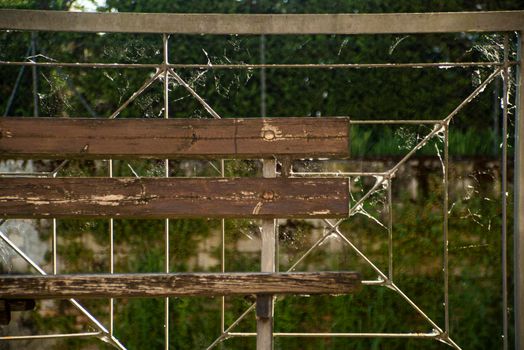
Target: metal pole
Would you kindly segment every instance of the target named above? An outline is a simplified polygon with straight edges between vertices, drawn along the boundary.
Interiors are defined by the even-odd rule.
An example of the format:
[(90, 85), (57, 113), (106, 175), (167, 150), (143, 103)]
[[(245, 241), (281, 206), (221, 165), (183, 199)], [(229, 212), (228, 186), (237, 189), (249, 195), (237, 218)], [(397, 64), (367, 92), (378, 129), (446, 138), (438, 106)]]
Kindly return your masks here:
[(393, 216), (392, 193), (392, 177), (389, 177), (387, 181), (388, 181), (387, 194), (388, 218), (388, 276), (390, 281), (393, 281)]
[[(163, 53), (164, 75), (163, 93), (164, 105), (164, 118), (169, 119), (169, 72), (167, 68), (169, 52), (169, 37), (167, 34), (163, 34)], [(170, 268), (170, 233), (170, 222), (167, 217), (165, 220), (165, 272), (169, 274)], [(165, 325), (164, 333), (165, 343), (164, 349), (169, 350), (169, 322), (170, 312), (169, 297), (165, 297)], [(165, 177), (169, 178), (169, 159), (165, 159)]]
[[(226, 231), (225, 223), (225, 219), (221, 219), (221, 272), (225, 274), (225, 229)], [(225, 296), (221, 296), (221, 334), (224, 334), (225, 330)], [(223, 179), (225, 176), (225, 161), (223, 158), (220, 163), (220, 175)]]
[(508, 33), (505, 33), (504, 38), (504, 61), (505, 63), (503, 71), (503, 106), (502, 145), (502, 203), (502, 228), (501, 248), (502, 264), (501, 268), (502, 272), (502, 301), (503, 317), (502, 321), (503, 329), (503, 349), (508, 350), (508, 302), (507, 269), (507, 195), (508, 191), (507, 186), (507, 170), (508, 126), (508, 105), (509, 75), (509, 68), (507, 64), (508, 58)]
[[(273, 295), (258, 295), (256, 303), (257, 335), (257, 350), (269, 350), (273, 349)], [(276, 220), (262, 220), (261, 245), (261, 272), (276, 272)], [(260, 87), (261, 91), (260, 111), (262, 119), (266, 117), (266, 73), (265, 68), (262, 68), (260, 74)], [(272, 178), (276, 177), (276, 159), (263, 159), (263, 177), (268, 178)], [(260, 58), (261, 64), (265, 64), (265, 36), (261, 34), (260, 41)]]
[(448, 337), (450, 330), (449, 309), (449, 236), (448, 232), (449, 226), (448, 214), (449, 198), (449, 124), (444, 126), (444, 143), (443, 178), (444, 195), (443, 202), (443, 260), (444, 294), (444, 331)]
[(518, 46), (519, 60), (520, 64), (517, 68), (517, 83), (516, 106), (515, 158), (514, 203), (514, 223), (515, 227), (514, 234), (514, 285), (515, 291), (514, 295), (515, 321), (515, 350), (524, 350), (524, 278), (522, 266), (524, 262), (524, 159), (524, 119), (524, 80), (523, 76), (524, 60), (524, 32), (520, 31), (518, 38)]
[[(260, 88), (261, 92), (260, 97), (261, 98), (260, 109), (261, 117), (265, 118), (267, 116), (266, 105), (266, 71), (265, 67), (262, 67), (260, 73)], [(265, 55), (265, 44), (266, 40), (265, 35), (260, 35), (260, 62), (263, 66), (266, 62)]]
[[(39, 117), (39, 110), (38, 106), (39, 102), (38, 95), (38, 77), (37, 66), (32, 66), (32, 79), (33, 85), (32, 83), (33, 97), (33, 111), (35, 117)], [(34, 57), (36, 54), (36, 32), (32, 32), (31, 35), (31, 55)]]
[[(110, 218), (109, 222), (109, 226), (110, 254), (110, 274), (114, 274), (114, 219)], [(109, 326), (109, 330), (111, 336), (114, 332), (114, 299), (110, 297), (109, 307), (110, 315)], [(113, 172), (113, 163), (112, 159), (108, 159), (109, 173), (109, 178), (113, 178), (114, 173)]]
[(494, 82), (493, 93), (492, 111), (493, 125), (494, 135), (495, 135), (493, 143), (493, 155), (499, 154), (498, 153), (500, 142), (499, 138), (500, 128), (499, 112), (500, 108), (499, 97), (500, 99), (500, 80), (497, 78)]
[[(288, 64), (261, 64), (243, 63), (237, 64), (233, 63), (223, 64), (187, 64), (183, 63), (167, 64), (170, 69), (196, 69), (200, 70), (231, 69), (327, 69), (345, 69), (410, 68), (418, 69), (435, 68), (439, 69), (446, 68), (494, 67), (499, 67), (504, 64), (501, 62), (472, 61), (474, 62), (436, 62), (432, 63), (424, 62), (396, 63), (371, 63), (313, 64), (306, 63)], [(0, 61), (0, 65), (15, 66), (32, 66), (55, 67), (94, 68), (119, 69), (117, 68), (136, 69), (162, 69), (162, 64), (138, 63), (125, 63), (77, 62), (52, 62)], [(509, 65), (517, 65), (516, 61), (510, 61)]]
[[(258, 295), (256, 304), (257, 326), (257, 350), (269, 350), (273, 349), (273, 295)], [(261, 247), (261, 272), (276, 272), (275, 258), (276, 254), (276, 219), (262, 220)], [(272, 178), (276, 177), (276, 163), (275, 159), (263, 159), (263, 177), (268, 178)]]

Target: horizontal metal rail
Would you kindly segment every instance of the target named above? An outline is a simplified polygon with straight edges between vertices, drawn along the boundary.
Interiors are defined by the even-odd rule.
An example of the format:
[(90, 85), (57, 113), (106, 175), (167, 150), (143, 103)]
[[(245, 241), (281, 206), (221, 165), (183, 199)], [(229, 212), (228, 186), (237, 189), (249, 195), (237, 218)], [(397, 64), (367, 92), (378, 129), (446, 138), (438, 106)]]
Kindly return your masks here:
[(361, 278), (359, 273), (353, 272), (293, 272), (291, 273), (170, 273), (126, 274), (60, 275), (34, 276), (32, 275), (0, 276), (0, 298), (62, 299), (71, 297), (86, 298), (117, 298), (140, 297), (240, 295), (263, 294), (345, 294), (357, 291), (361, 285)]
[[(431, 338), (435, 338), (439, 337), (439, 333), (382, 333), (341, 333), (327, 333), (313, 332), (315, 333), (307, 332), (274, 332), (273, 335), (275, 337), (332, 337), (355, 338)], [(250, 332), (230, 332), (226, 334), (226, 338), (235, 337), (252, 337), (256, 336), (256, 333)]]
[(194, 34), (380, 34), (405, 33), (485, 32), (524, 30), (524, 11), (466, 12), (434, 13), (349, 14), (184, 14), (162, 13), (86, 13), (55, 11), (27, 10), (15, 10), (5, 9), (0, 11), (0, 29), (42, 31), (93, 32), (163, 33)]
[(101, 337), (105, 333), (98, 331), (100, 332), (92, 332), (70, 333), (49, 334), (39, 335), (28, 335), (6, 336), (0, 336), (0, 341), (28, 340), (35, 340), (52, 339), (73, 338), (96, 337)]
[[(442, 69), (455, 68), (486, 67), (500, 67), (505, 64), (502, 62), (487, 62), (483, 61), (475, 62), (421, 62), (399, 63), (357, 63), (335, 64), (304, 64), (300, 63), (294, 64), (214, 64), (210, 63), (206, 64), (169, 64), (165, 65), (162, 63), (157, 64), (151, 63), (110, 63), (88, 62), (60, 62), (8, 61), (0, 61), (0, 65), (13, 66), (30, 66), (54, 68), (54, 67), (75, 68), (121, 69), (159, 69), (166, 66), (173, 69), (197, 69), (206, 70), (227, 69), (231, 70), (238, 69), (245, 69), (249, 70), (254, 69), (366, 69), (389, 68), (438, 68)], [(510, 60), (509, 65), (516, 65), (518, 62)]]

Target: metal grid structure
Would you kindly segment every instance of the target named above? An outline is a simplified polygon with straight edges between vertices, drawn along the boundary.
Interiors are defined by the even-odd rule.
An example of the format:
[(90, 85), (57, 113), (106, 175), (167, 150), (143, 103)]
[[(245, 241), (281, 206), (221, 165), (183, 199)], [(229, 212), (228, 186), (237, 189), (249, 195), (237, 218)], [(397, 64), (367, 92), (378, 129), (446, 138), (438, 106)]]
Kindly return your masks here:
[[(334, 173), (290, 172), (290, 177), (342, 176), (350, 178), (358, 176), (375, 178), (374, 185), (350, 208), (349, 217), (356, 213), (366, 200), (380, 187), (387, 186), (388, 230), (388, 270), (381, 270), (339, 227), (345, 219), (336, 221), (324, 220), (329, 230), (287, 269), (292, 271), (331, 235), (337, 236), (378, 274), (377, 280), (362, 281), (364, 285), (387, 287), (392, 290), (426, 320), (434, 331), (427, 333), (273, 333), (273, 337), (347, 337), (430, 338), (443, 342), (456, 349), (461, 349), (460, 345), (454, 342), (450, 333), (448, 244), (449, 142), (449, 126), (454, 117), (497, 77), (502, 76), (503, 88), (503, 135), (508, 135), (508, 110), (510, 67), (517, 66), (517, 105), (515, 155), (515, 286), (515, 317), (516, 349), (522, 348), (524, 302), (522, 297), (523, 277), (520, 272), (524, 247), (524, 212), (520, 209), (524, 202), (523, 176), (524, 164), (520, 158), (524, 151), (524, 125), (523, 121), (524, 91), (521, 71), (524, 27), (524, 12), (357, 15), (233, 15), (117, 14), (86, 14), (37, 11), (23, 11), (1, 10), (0, 16), (1, 29), (96, 32), (146, 32), (161, 33), (163, 40), (163, 61), (157, 64), (85, 63), (63, 62), (0, 62), (4, 66), (32, 67), (34, 75), (36, 67), (124, 68), (154, 69), (155, 73), (108, 118), (116, 118), (127, 106), (156, 81), (163, 80), (164, 118), (169, 118), (169, 80), (173, 79), (182, 86), (202, 105), (212, 118), (222, 118), (178, 73), (176, 69), (307, 69), (311, 68), (342, 69), (460, 67), (491, 67), (494, 71), (450, 113), (442, 119), (430, 120), (351, 120), (350, 124), (398, 124), (433, 125), (433, 129), (390, 169), (384, 172), (338, 172)], [(169, 35), (181, 33), (240, 34), (307, 34), (322, 33), (353, 34), (462, 32), (504, 31), (504, 56), (502, 62), (466, 62), (359, 64), (223, 64), (210, 65), (190, 64), (170, 64), (168, 55)], [(393, 231), (392, 190), (394, 175), (415, 153), (437, 135), (443, 135), (444, 144), (443, 165), (443, 230), (442, 243), (444, 290), (444, 324), (440, 325), (431, 318), (395, 283), (393, 261)], [(110, 300), (110, 320), (107, 328), (76, 300), (70, 299), (71, 303), (91, 321), (97, 331), (67, 334), (16, 336), (3, 336), (0, 340), (35, 339), (77, 337), (97, 337), (119, 349), (126, 348), (114, 335), (114, 300)], [(503, 349), (509, 346), (508, 329), (509, 315), (508, 311), (507, 200), (504, 195), (502, 201), (502, 295)], [(256, 337), (256, 333), (235, 332), (235, 327), (255, 309), (255, 302), (230, 325), (225, 324), (225, 297), (221, 299), (221, 335), (207, 347), (212, 348), (231, 337)], [(4, 233), (0, 231), (0, 238), (12, 248), (40, 274), (47, 274)], [(508, 161), (508, 139), (504, 136), (502, 151), (502, 193), (507, 193)], [(519, 31), (519, 61), (509, 61), (509, 31)], [(57, 221), (52, 219), (52, 274), (57, 274)], [(165, 219), (165, 272), (170, 273), (169, 219)], [(34, 173), (21, 175), (27, 177), (55, 177), (67, 165), (67, 159), (50, 173)], [(114, 273), (114, 226), (112, 218), (110, 224), (110, 273)], [(221, 221), (221, 271), (225, 273), (225, 220)], [(165, 298), (165, 348), (169, 348), (169, 298)], [(275, 176), (275, 161), (265, 160), (265, 176)], [(218, 176), (225, 177), (225, 160), (221, 160), (219, 169), (215, 167)], [(275, 221), (267, 219), (264, 225), (271, 226), (274, 235)], [(165, 176), (169, 178), (169, 161), (165, 159)], [(109, 177), (113, 177), (113, 162), (109, 161)], [(0, 176), (16, 176), (17, 174), (5, 173)], [(34, 53), (34, 41), (28, 51)], [(12, 95), (8, 103), (7, 112), (12, 101)], [(35, 117), (39, 113), (35, 103)]]

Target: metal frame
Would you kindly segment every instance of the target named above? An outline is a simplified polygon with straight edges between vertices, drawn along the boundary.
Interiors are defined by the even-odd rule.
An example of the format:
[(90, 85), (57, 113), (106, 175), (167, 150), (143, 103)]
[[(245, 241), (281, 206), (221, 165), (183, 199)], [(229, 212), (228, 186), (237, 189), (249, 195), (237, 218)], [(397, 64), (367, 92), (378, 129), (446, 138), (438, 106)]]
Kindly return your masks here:
[[(384, 286), (393, 290), (433, 327), (433, 331), (428, 333), (272, 333), (276, 337), (367, 337), (432, 338), (446, 343), (457, 350), (461, 348), (451, 339), (449, 331), (448, 276), (448, 230), (447, 226), (448, 188), (448, 134), (450, 121), (490, 83), (498, 76), (503, 76), (503, 133), (507, 136), (507, 126), (509, 90), (509, 66), (517, 65), (517, 102), (515, 157), (515, 233), (514, 238), (515, 258), (515, 335), (517, 349), (523, 349), (522, 339), (524, 332), (524, 278), (521, 274), (521, 266), (524, 253), (524, 162), (521, 158), (524, 153), (524, 92), (522, 75), (524, 40), (524, 11), (448, 13), (301, 15), (242, 15), (196, 14), (80, 13), (46, 11), (0, 10), (0, 28), (11, 30), (36, 30), (49, 31), (156, 33), (163, 34), (164, 57), (162, 64), (126, 64), (47, 62), (0, 62), (0, 65), (20, 65), (20, 75), (26, 65), (34, 69), (39, 66), (99, 68), (126, 68), (159, 69), (150, 79), (108, 118), (114, 118), (157, 79), (164, 78), (164, 117), (169, 119), (168, 92), (168, 79), (173, 78), (199, 102), (213, 118), (221, 118), (177, 73), (175, 69), (263, 69), (268, 68), (291, 69), (325, 68), (334, 69), (405, 68), (423, 68), (444, 67), (459, 68), (476, 66), (493, 67), (494, 72), (445, 118), (429, 121), (415, 120), (397, 121), (387, 120), (375, 121), (351, 120), (355, 124), (435, 124), (433, 130), (428, 134), (392, 168), (385, 172), (354, 172), (330, 174), (336, 176), (367, 176), (376, 178), (374, 186), (350, 208), (350, 217), (357, 212), (362, 204), (383, 184), (387, 184), (388, 228), (388, 269), (383, 273), (340, 229), (341, 220), (334, 222), (325, 219), (329, 231), (309, 248), (287, 271), (292, 271), (332, 233), (339, 237), (378, 274), (378, 279), (363, 283), (370, 286)], [(515, 62), (509, 61), (507, 32), (504, 41), (504, 60), (500, 62), (463, 62), (380, 64), (245, 64), (207, 65), (168, 64), (168, 34), (379, 34), (403, 33), (496, 32), (519, 31), (519, 59)], [(414, 153), (439, 133), (444, 133), (443, 175), (444, 179), (443, 222), (443, 248), (444, 300), (444, 324), (441, 328), (394, 283), (391, 185), (396, 172)], [(507, 229), (507, 198), (502, 196), (502, 298), (503, 348), (508, 349), (508, 340)], [(99, 331), (90, 333), (24, 336), (19, 339), (76, 336), (97, 336), (119, 348), (124, 348), (113, 335), (113, 300), (109, 301), (111, 313), (109, 332), (75, 300), (70, 302), (88, 316)], [(222, 298), (221, 334), (208, 348), (212, 348), (228, 338), (252, 336), (257, 334), (233, 332), (234, 328), (256, 307), (254, 303), (227, 328), (224, 321), (225, 303)], [(502, 192), (507, 193), (507, 137), (503, 137)], [(40, 273), (46, 274), (2, 232), (0, 237)], [(169, 220), (165, 220), (166, 272), (169, 272)], [(166, 297), (165, 310), (165, 328), (166, 350), (169, 343), (169, 301)], [(56, 250), (56, 220), (53, 220), (53, 273), (57, 273)], [(18, 174), (22, 176), (55, 176), (68, 162), (64, 161), (58, 168), (49, 173)], [(110, 239), (111, 243), (111, 273), (114, 273), (113, 246), (113, 227), (111, 219)], [(222, 219), (222, 271), (225, 272), (224, 247), (225, 225)], [(291, 176), (322, 176), (328, 173), (291, 173)], [(225, 177), (224, 159), (217, 173)], [(165, 177), (169, 177), (169, 162), (165, 160)], [(112, 161), (108, 174), (112, 176)], [(35, 43), (29, 49), (34, 52)], [(16, 94), (17, 82), (12, 95)]]

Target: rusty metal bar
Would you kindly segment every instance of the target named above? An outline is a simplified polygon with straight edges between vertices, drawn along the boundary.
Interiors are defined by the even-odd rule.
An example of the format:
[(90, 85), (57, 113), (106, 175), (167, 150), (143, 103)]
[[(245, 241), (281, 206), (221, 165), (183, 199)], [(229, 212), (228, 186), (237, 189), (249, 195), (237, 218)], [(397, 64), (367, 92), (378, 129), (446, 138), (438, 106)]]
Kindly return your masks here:
[(459, 12), (437, 13), (399, 13), (377, 14), (208, 14), (138, 13), (82, 13), (78, 12), (2, 9), (0, 13), (0, 29), (19, 30), (86, 32), (170, 33), (189, 34), (366, 34), (417, 33), (482, 32), (512, 31), (524, 29), (524, 11)]

